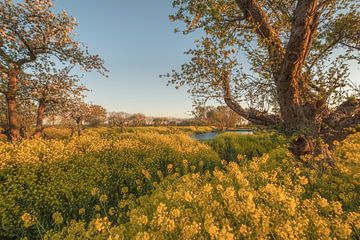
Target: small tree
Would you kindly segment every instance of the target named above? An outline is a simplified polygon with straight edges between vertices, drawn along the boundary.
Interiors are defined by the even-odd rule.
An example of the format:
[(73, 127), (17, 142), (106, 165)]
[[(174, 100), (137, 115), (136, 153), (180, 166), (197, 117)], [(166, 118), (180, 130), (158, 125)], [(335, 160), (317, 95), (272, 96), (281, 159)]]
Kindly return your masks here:
[(242, 122), (242, 117), (239, 116), (239, 115), (229, 108), (225, 106), (219, 106), (215, 108), (210, 110), (207, 114), (208, 121), (212, 124), (223, 130), (236, 127), (238, 124)]
[(128, 116), (130, 115), (124, 112), (110, 112), (108, 118), (108, 123), (110, 127), (120, 127), (123, 131), (123, 129), (129, 122)]
[(140, 113), (138, 113), (131, 115), (129, 118), (129, 120), (132, 126), (136, 126), (136, 127), (145, 125), (146, 123), (146, 116), (144, 114)]
[(156, 126), (164, 126), (169, 124), (170, 122), (168, 118), (164, 117), (158, 117), (153, 119), (153, 124)]
[(103, 107), (99, 105), (89, 105), (89, 114), (85, 120), (88, 124), (89, 126), (94, 127), (100, 126), (102, 124), (106, 121), (107, 113), (106, 109)]
[(19, 77), (22, 72), (27, 69), (31, 69), (34, 63), (42, 61), (50, 56), (54, 57), (63, 64), (67, 63), (80, 65), (84, 70), (88, 71), (94, 69), (104, 72), (103, 61), (96, 55), (90, 55), (86, 47), (82, 47), (80, 43), (73, 38), (73, 31), (77, 24), (74, 18), (70, 17), (65, 11), (55, 15), (51, 10), (54, 5), (52, 0), (43, 1), (33, 0), (28, 0), (21, 3), (15, 3), (11, 0), (4, 0), (0, 2), (0, 69), (2, 85), (3, 87), (2, 92), (5, 96), (7, 104), (10, 137), (12, 141), (18, 140), (20, 136), (20, 125), (17, 110), (17, 102), (19, 83), (23, 80)]
[(82, 132), (85, 128), (85, 124), (89, 125), (92, 124), (98, 124), (103, 123), (106, 119), (106, 110), (102, 107), (98, 105), (93, 105), (85, 103), (81, 98), (73, 98), (72, 100), (67, 102), (66, 107), (63, 108), (64, 110), (62, 114), (62, 122), (69, 126), (71, 130), (71, 135), (73, 135), (76, 127), (77, 136), (81, 136)]

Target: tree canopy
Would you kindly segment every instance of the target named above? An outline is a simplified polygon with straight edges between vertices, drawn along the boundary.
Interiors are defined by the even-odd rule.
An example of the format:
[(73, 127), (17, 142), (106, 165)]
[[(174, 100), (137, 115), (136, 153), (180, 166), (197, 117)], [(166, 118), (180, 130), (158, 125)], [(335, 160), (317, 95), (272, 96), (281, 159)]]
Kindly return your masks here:
[[(52, 9), (54, 6), (54, 0), (48, 0), (41, 1), (35, 0), (27, 0), (23, 2), (15, 2), (11, 0), (5, 0), (0, 2), (0, 70), (1, 74), (0, 85), (0, 92), (5, 95), (7, 104), (9, 132), (10, 137), (14, 142), (20, 138), (20, 125), (17, 112), (18, 104), (17, 99), (19, 96), (19, 85), (23, 85), (26, 79), (20, 77), (24, 73), (30, 73), (40, 65), (49, 64), (63, 68), (65, 66), (71, 67), (77, 64), (84, 71), (96, 70), (104, 75), (106, 71), (103, 61), (98, 55), (91, 55), (86, 47), (75, 38), (74, 30), (77, 25), (75, 18), (71, 17), (64, 11), (60, 13), (54, 13)], [(46, 67), (42, 70), (46, 71)]]

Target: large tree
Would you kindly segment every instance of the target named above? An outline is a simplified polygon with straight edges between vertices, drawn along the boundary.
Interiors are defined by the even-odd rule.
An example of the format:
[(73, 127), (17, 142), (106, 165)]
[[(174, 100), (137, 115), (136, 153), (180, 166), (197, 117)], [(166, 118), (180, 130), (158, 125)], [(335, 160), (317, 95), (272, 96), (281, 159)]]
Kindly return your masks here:
[(326, 144), (331, 146), (334, 140), (344, 139), (349, 133), (359, 130), (360, 118), (360, 101), (351, 90), (348, 71), (350, 62), (360, 63), (360, 35), (360, 2), (356, 0), (174, 0), (173, 5), (177, 12), (169, 17), (174, 21), (180, 21), (185, 24), (184, 35), (198, 30), (202, 37), (196, 41), (196, 47), (186, 53), (192, 56), (190, 61), (182, 65), (181, 71), (172, 71), (170, 82), (178, 87), (186, 84), (190, 86), (190, 91), (197, 101), (207, 100), (213, 98), (220, 99), (239, 115), (256, 124), (281, 127), (287, 134), (296, 134), (297, 137), (292, 144), (291, 149), (296, 155), (325, 153), (327, 149)]
[(23, 2), (19, 1), (5, 0), (0, 1), (0, 70), (1, 74), (0, 79), (3, 87), (2, 92), (5, 96), (7, 103), (9, 130), (12, 141), (18, 140), (20, 136), (20, 125), (17, 112), (17, 102), (19, 82), (23, 80), (19, 77), (22, 72), (32, 68), (34, 63), (50, 58), (55, 62), (65, 64), (78, 65), (86, 71), (95, 69), (103, 72), (103, 61), (96, 55), (89, 54), (88, 50), (74, 38), (74, 29), (77, 24), (76, 20), (68, 15), (65, 11), (56, 14), (51, 11), (54, 5), (54, 0), (37, 1), (39, 0), (27, 0)]

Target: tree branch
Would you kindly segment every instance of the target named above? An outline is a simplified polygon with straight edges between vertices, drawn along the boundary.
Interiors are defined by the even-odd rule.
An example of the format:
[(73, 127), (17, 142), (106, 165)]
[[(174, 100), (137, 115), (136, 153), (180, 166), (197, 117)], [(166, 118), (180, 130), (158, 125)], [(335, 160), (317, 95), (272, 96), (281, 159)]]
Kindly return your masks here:
[(360, 46), (355, 46), (348, 44), (344, 42), (340, 42), (340, 44), (341, 44), (349, 48), (350, 48), (360, 51)]
[[(266, 15), (266, 14), (256, 2), (255, 0), (235, 0), (239, 8), (243, 13), (244, 16), (252, 23), (256, 26), (256, 32), (259, 37), (267, 42), (267, 46), (269, 54), (271, 58), (280, 62), (284, 54), (284, 50), (282, 44), (281, 39), (277, 30), (271, 26), (270, 22)], [(277, 70), (273, 69), (275, 73), (275, 71)]]
[(322, 132), (326, 137), (328, 143), (332, 144), (332, 141), (336, 140), (340, 141), (346, 138), (353, 130), (358, 131), (360, 130), (360, 99), (349, 99), (337, 107), (324, 121), (325, 126), (323, 127)]
[(257, 110), (252, 108), (250, 109), (245, 109), (236, 101), (232, 98), (228, 74), (223, 74), (222, 79), (222, 85), (224, 93), (223, 97), (225, 102), (229, 108), (230, 108), (235, 112), (247, 120), (256, 124), (267, 126), (273, 126), (278, 124), (282, 122), (282, 121), (279, 115), (274, 114), (270, 114), (266, 112), (262, 112), (258, 111)]
[(11, 57), (6, 54), (3, 50), (2, 48), (3, 46), (3, 41), (0, 37), (0, 57), (1, 57), (8, 63), (14, 63), (14, 62), (11, 58)]

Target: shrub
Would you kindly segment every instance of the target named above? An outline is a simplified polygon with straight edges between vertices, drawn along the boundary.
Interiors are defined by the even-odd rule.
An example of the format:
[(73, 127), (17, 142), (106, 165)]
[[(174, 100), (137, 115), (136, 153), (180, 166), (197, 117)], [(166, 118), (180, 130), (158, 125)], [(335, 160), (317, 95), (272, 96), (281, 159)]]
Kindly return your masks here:
[(206, 142), (211, 146), (211, 148), (219, 154), (221, 158), (229, 162), (236, 160), (238, 155), (244, 155), (249, 159), (260, 156), (266, 153), (275, 148), (283, 146), (286, 142), (285, 137), (275, 133), (263, 133), (252, 135), (242, 135), (234, 133), (225, 133), (217, 136), (213, 139)]

